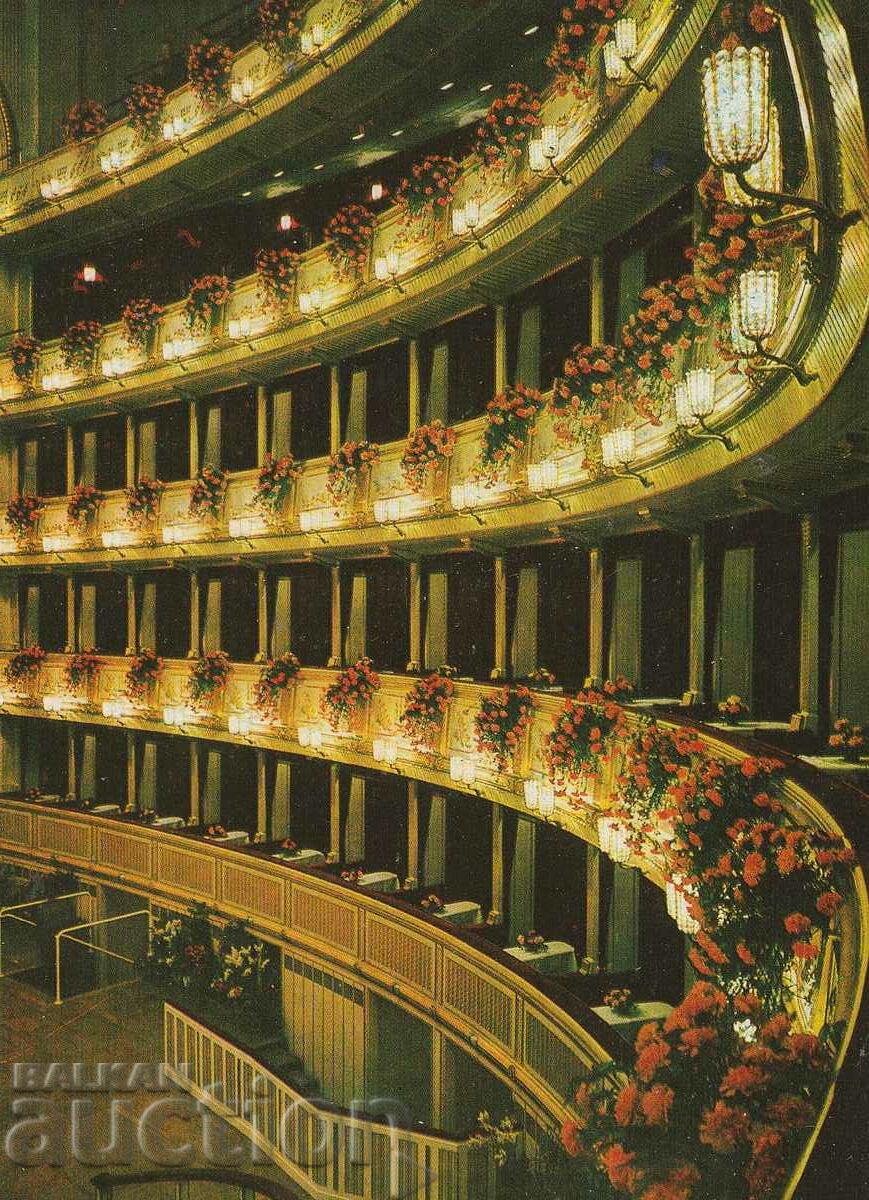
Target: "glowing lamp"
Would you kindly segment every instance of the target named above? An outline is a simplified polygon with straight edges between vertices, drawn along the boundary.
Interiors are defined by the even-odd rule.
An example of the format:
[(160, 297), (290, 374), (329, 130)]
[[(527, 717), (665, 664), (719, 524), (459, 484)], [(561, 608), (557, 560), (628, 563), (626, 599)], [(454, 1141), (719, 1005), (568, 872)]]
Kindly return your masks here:
[(777, 270), (766, 268), (753, 268), (742, 273), (739, 277), (739, 301), (740, 327), (744, 336), (755, 341), (766, 339), (771, 336), (776, 327), (779, 290), (779, 275)]
[[(778, 107), (771, 103), (769, 113), (769, 134), (766, 148), (760, 159), (745, 170), (745, 181), (752, 187), (767, 192), (780, 193), (783, 186), (783, 172), (780, 121)], [(725, 171), (722, 176), (726, 200), (732, 205), (751, 208), (764, 203), (768, 203), (748, 195), (731, 172)]]
[(704, 60), (701, 71), (705, 149), (714, 165), (731, 170), (744, 170), (761, 159), (767, 147), (770, 128), (769, 57), (767, 49), (756, 45), (750, 48), (740, 45), (730, 50), (719, 50)]
[(631, 60), (636, 56), (638, 47), (636, 19), (632, 18), (621, 18), (616, 21), (613, 29), (614, 39), (614, 45), (619, 56), (623, 60)]
[(607, 432), (603, 434), (601, 439), (603, 463), (608, 468), (613, 468), (619, 466), (626, 466), (632, 462), (635, 456), (635, 432), (632, 427), (622, 426)]

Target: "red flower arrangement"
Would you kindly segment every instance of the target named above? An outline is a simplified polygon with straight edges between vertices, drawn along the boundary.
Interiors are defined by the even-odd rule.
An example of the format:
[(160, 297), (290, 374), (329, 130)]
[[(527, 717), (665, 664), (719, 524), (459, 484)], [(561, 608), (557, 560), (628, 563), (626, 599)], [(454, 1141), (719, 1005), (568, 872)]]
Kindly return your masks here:
[(548, 947), (547, 941), (542, 934), (533, 929), (519, 934), (516, 939), (518, 946), (530, 952), (541, 953), (545, 951)]
[(203, 37), (189, 46), (187, 53), (187, 80), (194, 92), (201, 102), (207, 105), (216, 105), (228, 95), (233, 57), (230, 48), (207, 37)]
[(350, 497), (360, 480), (380, 459), (380, 449), (378, 445), (363, 440), (346, 442), (330, 457), (327, 475), (327, 490), (334, 502), (341, 503)]
[(291, 453), (276, 459), (270, 452), (264, 460), (259, 472), (253, 499), (254, 503), (269, 513), (276, 514), (282, 509), (287, 500), (292, 483), (301, 473), (301, 468), (297, 466)]
[(164, 307), (147, 296), (129, 300), (122, 311), (120, 320), (123, 328), (125, 340), (131, 349), (143, 351), (147, 348), (148, 344), (164, 313)]
[(161, 121), (166, 92), (162, 86), (148, 82), (142, 82), (134, 85), (125, 101), (129, 123), (140, 143), (154, 139), (161, 133)]
[(16, 540), (20, 542), (26, 542), (35, 531), (39, 520), (45, 510), (45, 501), (40, 497), (26, 493), (20, 493), (8, 501), (6, 508), (6, 520)]
[(79, 525), (94, 518), (105, 499), (105, 494), (93, 485), (87, 484), (78, 484), (74, 489), (68, 501), (67, 508), (67, 516), (70, 524)]
[(571, 90), (579, 100), (589, 95), (589, 54), (593, 47), (600, 47), (607, 40), (612, 24), (624, 4), (624, 0), (577, 0), (576, 4), (563, 4), (554, 42), (547, 57), (546, 63), (555, 73), (555, 87), (562, 96)]
[(564, 362), (561, 376), (555, 380), (548, 407), (554, 418), (555, 433), (560, 441), (570, 444), (580, 441), (585, 448), (587, 460), (599, 457), (597, 450), (601, 427), (622, 399), (621, 382), (619, 374), (620, 357), (618, 349), (609, 343), (590, 346), (576, 344)]
[(300, 258), (299, 254), (285, 246), (274, 249), (259, 249), (255, 257), (255, 268), (261, 291), (266, 302), (277, 308), (287, 305), (292, 300)]
[(589, 780), (597, 774), (601, 763), (607, 760), (616, 739), (623, 736), (626, 728), (624, 711), (617, 698), (619, 691), (608, 692), (589, 689), (578, 693), (575, 699), (566, 699), (562, 710), (553, 720), (553, 730), (547, 735), (544, 751), (548, 774), (559, 794), (570, 794), (577, 786), (581, 791)]
[[(777, 1194), (817, 1116), (832, 1074), (831, 1048), (813, 1035), (792, 1032), (790, 1018), (781, 1012), (765, 1023), (759, 1023), (759, 1000), (751, 993), (729, 996), (706, 982), (697, 983), (663, 1023), (644, 1024), (637, 1035), (635, 1064), (627, 1080), (613, 1063), (595, 1069), (574, 1096), (574, 1114), (562, 1129), (562, 1144), (569, 1155), (592, 1161), (614, 1190), (651, 1200), (688, 1200), (703, 1180), (703, 1193), (725, 1200), (763, 1200)], [(746, 1041), (739, 1031), (746, 1023), (756, 1029), (756, 1040)]]
[(86, 97), (74, 104), (67, 113), (62, 122), (63, 138), (65, 142), (75, 144), (83, 142), (102, 133), (108, 125), (108, 119), (105, 107), (98, 101)]
[(443, 912), (445, 906), (441, 897), (434, 893), (431, 893), (419, 901), (420, 908), (429, 913), (438, 913)]
[(504, 687), (484, 696), (474, 720), (474, 731), (478, 751), (491, 755), (499, 771), (506, 771), (512, 766), (522, 738), (532, 719), (533, 699), (530, 690), (522, 684)]
[(453, 157), (436, 154), (429, 154), (411, 167), (409, 175), (401, 180), (396, 195), (396, 200), (406, 222), (418, 217), (431, 210), (447, 207), (456, 195), (457, 185), (462, 167)]
[(338, 210), (325, 226), (324, 235), (328, 257), (341, 275), (352, 275), (362, 270), (368, 259), (371, 242), (375, 229), (375, 216), (367, 207), (358, 203), (349, 203)]
[(862, 726), (852, 723), (848, 718), (840, 717), (834, 722), (832, 734), (828, 737), (828, 744), (830, 748), (842, 754), (843, 758), (857, 760), (865, 745), (865, 738)]
[(225, 688), (232, 670), (228, 654), (224, 650), (202, 653), (191, 665), (188, 680), (188, 691), (191, 701), (195, 704), (207, 701)]
[(79, 320), (69, 326), (62, 335), (60, 341), (60, 356), (67, 369), (90, 374), (93, 370), (95, 359), (102, 336), (103, 328), (99, 322), (92, 320)]
[(439, 419), (421, 426), (409, 434), (400, 463), (402, 474), (407, 484), (416, 492), (421, 491), (432, 473), (440, 472), (446, 460), (453, 456), (456, 442), (456, 431), (451, 427), (445, 426)]
[(254, 704), (261, 714), (271, 718), (276, 715), (281, 696), (296, 679), (300, 670), (300, 664), (296, 655), (291, 652), (287, 652), (282, 655), (269, 659), (262, 667), (254, 691)]
[(367, 703), (380, 686), (380, 676), (374, 671), (372, 660), (364, 656), (352, 666), (347, 667), (342, 670), (337, 680), (324, 691), (321, 701), (321, 711), (333, 729), (336, 729)]
[(202, 519), (218, 520), (221, 516), (227, 481), (226, 474), (222, 469), (206, 464), (201, 469), (191, 487), (188, 509), (190, 515)]
[(10, 349), (10, 355), (13, 374), (18, 381), (27, 385), (32, 384), (38, 368), (41, 351), (41, 344), (37, 339), (29, 335), (17, 334), (13, 340)]
[(156, 685), (163, 670), (163, 659), (150, 649), (143, 648), (136, 654), (131, 657), (125, 677), (125, 695), (132, 700), (141, 701), (147, 698)]
[(124, 490), (126, 519), (135, 527), (144, 528), (156, 521), (159, 510), (160, 502), (166, 486), (162, 481), (145, 477), (141, 477), (134, 485)]
[(450, 676), (437, 672), (433, 672), (415, 683), (405, 698), (405, 705), (400, 722), (403, 732), (416, 750), (431, 750), (434, 737), (441, 726), (449, 704), (454, 694), (455, 686)]
[(69, 691), (74, 692), (83, 686), (87, 687), (96, 681), (104, 663), (99, 657), (95, 648), (74, 654), (66, 663), (64, 669), (64, 677), (66, 686)]
[(486, 165), (509, 162), (520, 157), (530, 138), (531, 131), (540, 125), (540, 98), (528, 85), (518, 82), (508, 83), (504, 96), (495, 98), (483, 120), (477, 128), (474, 148)]
[(46, 651), (38, 645), (34, 645), (19, 650), (9, 658), (5, 668), (5, 676), (8, 681), (13, 683), (26, 682), (33, 682), (41, 669), (47, 656)]
[(218, 275), (207, 274), (194, 279), (185, 301), (184, 312), (186, 324), (192, 333), (202, 334), (208, 331), (216, 313), (230, 298), (230, 286), (228, 277), (224, 274)]
[(481, 474), (495, 480), (511, 462), (517, 453), (526, 446), (534, 423), (544, 404), (542, 396), (537, 390), (519, 384), (508, 387), (488, 402), (486, 412), (486, 424), (483, 432), (479, 463)]
[(295, 48), (301, 28), (304, 6), (296, 0), (261, 0), (256, 9), (260, 27), (259, 42), (270, 55), (280, 59), (287, 59)]
[(614, 988), (604, 995), (603, 1000), (603, 1004), (609, 1007), (613, 1012), (625, 1014), (632, 1012), (636, 1007), (631, 990), (626, 988)]
[(730, 723), (736, 724), (741, 716), (748, 712), (748, 708), (740, 696), (733, 694), (718, 702), (717, 707), (724, 720)]

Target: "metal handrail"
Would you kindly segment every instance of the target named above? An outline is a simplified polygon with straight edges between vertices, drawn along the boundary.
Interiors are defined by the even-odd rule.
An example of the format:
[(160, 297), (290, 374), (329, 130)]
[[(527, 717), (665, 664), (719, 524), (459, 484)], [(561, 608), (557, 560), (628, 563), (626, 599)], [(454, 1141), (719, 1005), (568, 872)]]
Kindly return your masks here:
[[(61, 939), (66, 937), (71, 941), (75, 941), (93, 950), (111, 957), (121, 958), (125, 957), (86, 942), (81, 939), (72, 938), (70, 935), (82, 929), (92, 928), (109, 924), (141, 915), (150, 916), (150, 910), (146, 908), (127, 913), (119, 914), (113, 916), (68, 927), (55, 934), (55, 994), (54, 1005), (61, 1005), (63, 1001), (61, 995)], [(123, 961), (133, 962), (129, 958)]]
[(92, 898), (92, 894), (87, 889), (71, 893), (67, 893), (57, 896), (45, 897), (35, 900), (0, 907), (0, 978), (3, 978), (3, 950), (2, 921), (6, 918), (35, 927), (38, 923), (18, 915), (20, 910), (43, 906), (49, 903), (86, 896)]

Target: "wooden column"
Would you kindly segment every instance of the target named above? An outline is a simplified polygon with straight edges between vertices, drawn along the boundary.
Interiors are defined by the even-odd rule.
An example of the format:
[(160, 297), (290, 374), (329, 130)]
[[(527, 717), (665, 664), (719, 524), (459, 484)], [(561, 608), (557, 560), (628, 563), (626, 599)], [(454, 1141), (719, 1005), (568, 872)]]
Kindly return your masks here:
[(595, 968), (599, 970), (600, 962), (600, 851), (596, 846), (586, 844), (586, 894), (585, 917), (585, 956)]
[(265, 570), (257, 570), (257, 596), (258, 630), (257, 653), (255, 657), (255, 662), (263, 662), (267, 659), (269, 645), (268, 638), (268, 611), (267, 574)]
[(267, 788), (267, 766), (266, 751), (259, 748), (256, 752), (257, 817), (256, 828), (256, 840), (263, 841), (268, 840), (269, 832)]
[(330, 370), (330, 396), (329, 419), (330, 453), (334, 453), (340, 447), (342, 439), (340, 412), (340, 371), (338, 365), (331, 365)]
[(269, 448), (268, 437), (268, 405), (269, 393), (267, 388), (263, 385), (257, 385), (256, 396), (257, 442), (257, 462), (261, 465), (265, 458)]
[(76, 650), (77, 642), (76, 597), (77, 593), (75, 577), (70, 575), (66, 580), (66, 638), (65, 653), (72, 653)]
[(419, 789), (417, 780), (408, 780), (407, 785), (408, 820), (407, 825), (408, 835), (406, 887), (413, 888), (417, 886), (419, 877)]
[(65, 433), (66, 465), (66, 485), (67, 493), (71, 493), (76, 485), (75, 471), (75, 445), (74, 434), (72, 426), (67, 426)]
[(414, 338), (408, 342), (408, 431), (414, 431), (421, 424), (422, 414), (421, 380), (419, 346), (418, 340)]
[(413, 561), (408, 564), (409, 583), (409, 660), (405, 669), (409, 672), (418, 672), (422, 670), (423, 651), (422, 630), (422, 579), (421, 564), (417, 561)]
[(129, 730), (126, 735), (127, 798), (126, 811), (138, 811), (137, 783), (138, 776), (137, 769), (136, 735)]
[(336, 764), (330, 764), (329, 790), (330, 843), (328, 857), (329, 862), (338, 862), (341, 857), (341, 828), (340, 795), (340, 767)]
[(820, 531), (818, 513), (804, 514), (800, 520), (801, 546), (800, 646), (799, 710), (807, 714), (806, 723), (808, 730), (817, 731), (819, 718), (820, 592)]
[(506, 388), (508, 380), (507, 365), (507, 310), (505, 305), (496, 305), (495, 310), (495, 339), (494, 344), (495, 366), (495, 393), (500, 393)]
[(493, 559), (494, 583), (494, 663), (491, 675), (492, 680), (501, 680), (506, 678), (507, 670), (507, 582), (506, 559), (502, 554)]
[(67, 786), (67, 795), (73, 796), (77, 796), (78, 792), (76, 741), (76, 733), (74, 728), (70, 727), (67, 731), (67, 757), (68, 763)]
[(329, 667), (336, 668), (340, 667), (342, 663), (341, 591), (341, 579), (340, 566), (335, 564), (330, 567), (331, 579), (331, 623)]
[(189, 399), (188, 404), (189, 450), (189, 477), (192, 479), (196, 477), (199, 471), (200, 465), (199, 427), (198, 414), (198, 405), (196, 399)]
[(595, 346), (604, 342), (604, 291), (603, 258), (598, 255), (592, 257), (589, 262), (590, 310), (589, 314), (590, 336), (590, 343)]
[(604, 587), (603, 548), (594, 546), (589, 552), (589, 609), (590, 619), (589, 642), (589, 673), (593, 680), (602, 681), (604, 677)]
[(189, 814), (188, 822), (192, 827), (201, 823), (201, 801), (200, 797), (201, 785), (201, 746), (199, 741), (192, 740), (190, 744), (190, 781)]
[(136, 605), (136, 588), (134, 575), (131, 573), (126, 575), (127, 634), (125, 654), (129, 656), (135, 654), (138, 647), (137, 614)]
[(688, 687), (691, 692), (696, 693), (697, 701), (702, 703), (704, 697), (706, 629), (705, 590), (705, 534), (701, 531), (690, 534), (689, 541), (689, 662)]
[(193, 659), (199, 656), (201, 649), (200, 587), (200, 579), (198, 571), (190, 571), (190, 647), (187, 657)]
[(137, 480), (136, 439), (136, 432), (135, 423), (132, 415), (128, 414), (125, 419), (125, 479), (127, 488), (134, 486)]
[(504, 904), (504, 850), (503, 827), (503, 808), (498, 804), (492, 804), (492, 895), (491, 908), (487, 920), (492, 924), (498, 924), (503, 920)]

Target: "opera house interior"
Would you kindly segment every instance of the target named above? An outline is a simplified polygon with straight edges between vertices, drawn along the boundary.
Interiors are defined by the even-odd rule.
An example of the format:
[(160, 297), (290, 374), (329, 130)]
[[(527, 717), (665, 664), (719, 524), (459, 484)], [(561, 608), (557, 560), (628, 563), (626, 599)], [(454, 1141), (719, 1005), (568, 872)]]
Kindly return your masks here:
[(0, 1196), (88, 1200), (853, 1200), (868, 1195), (869, 899), (862, 867), (869, 842), (869, 425), (865, 331), (869, 304), (868, 21), (860, 0), (1, 0), (0, 66)]

